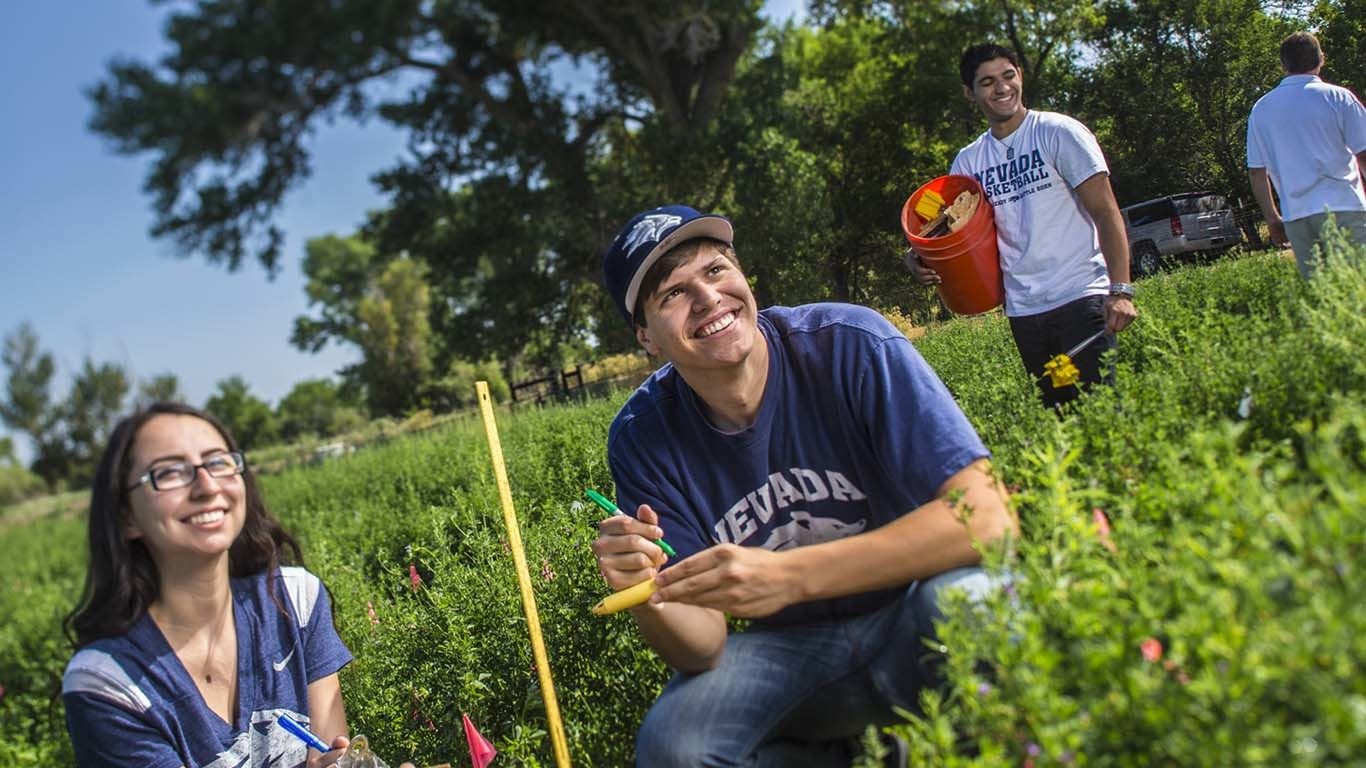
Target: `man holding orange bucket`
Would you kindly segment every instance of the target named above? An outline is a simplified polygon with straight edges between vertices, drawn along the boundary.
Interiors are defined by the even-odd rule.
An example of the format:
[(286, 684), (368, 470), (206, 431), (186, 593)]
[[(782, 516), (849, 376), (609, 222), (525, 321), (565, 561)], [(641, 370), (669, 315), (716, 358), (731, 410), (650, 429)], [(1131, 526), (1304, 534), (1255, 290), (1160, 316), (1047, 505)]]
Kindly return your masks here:
[[(1113, 382), (1113, 371), (1101, 372), (1101, 355), (1116, 345), (1114, 335), (1135, 320), (1134, 288), (1129, 282), (1129, 247), (1101, 149), (1091, 132), (1077, 120), (1062, 114), (1027, 109), (1023, 101), (1024, 75), (1016, 52), (998, 45), (984, 44), (967, 49), (959, 62), (964, 94), (980, 108), (990, 124), (988, 130), (958, 153), (949, 173), (976, 178), (992, 207), (1005, 292), (1005, 312), (1025, 367), (1039, 383), (1045, 405), (1057, 406), (1077, 396), (1077, 387), (1054, 388), (1043, 376), (1047, 361), (1102, 331), (1107, 331), (1072, 356), (1084, 383)], [(942, 278), (912, 250), (907, 255), (907, 264), (921, 284), (937, 284)]]

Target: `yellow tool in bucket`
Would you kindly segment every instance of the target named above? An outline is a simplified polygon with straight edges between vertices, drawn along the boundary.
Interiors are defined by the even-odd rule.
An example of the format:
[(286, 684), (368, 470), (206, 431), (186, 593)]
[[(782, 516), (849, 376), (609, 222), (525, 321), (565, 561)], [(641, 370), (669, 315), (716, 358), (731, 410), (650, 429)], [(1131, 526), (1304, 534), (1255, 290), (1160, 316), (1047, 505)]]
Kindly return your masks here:
[(915, 209), (915, 213), (922, 219), (928, 221), (935, 219), (941, 212), (945, 205), (945, 202), (942, 196), (934, 190), (926, 190), (917, 202)]

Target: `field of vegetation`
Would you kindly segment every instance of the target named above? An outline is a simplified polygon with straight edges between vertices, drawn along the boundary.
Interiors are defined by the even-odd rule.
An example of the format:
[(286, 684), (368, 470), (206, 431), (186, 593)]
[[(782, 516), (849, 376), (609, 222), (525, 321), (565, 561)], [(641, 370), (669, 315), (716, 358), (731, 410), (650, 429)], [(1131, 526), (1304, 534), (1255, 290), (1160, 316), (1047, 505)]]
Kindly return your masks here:
[[(1366, 538), (1366, 252), (1335, 241), (1328, 267), (1308, 284), (1279, 256), (1258, 253), (1159, 276), (1140, 284), (1141, 319), (1121, 337), (1118, 387), (1093, 392), (1061, 419), (1038, 407), (1000, 315), (935, 325), (917, 343), (983, 435), (1023, 520), (1023, 538), (988, 558), (1012, 578), (985, 612), (954, 611), (943, 632), (951, 684), (902, 726), (922, 766), (1353, 765), (1366, 753), (1366, 611), (1361, 611)], [(316, 465), (264, 477), (266, 500), (302, 542), (308, 564), (332, 590), (339, 630), (357, 658), (342, 677), (351, 723), (390, 759), (467, 764), (459, 714), (468, 712), (508, 765), (552, 765), (544, 713), (484, 435), (473, 416)], [(588, 552), (597, 514), (579, 503), (585, 488), (612, 489), (604, 453), (606, 430), (625, 392), (603, 400), (500, 415), (500, 432), (571, 752), (576, 765), (628, 766), (635, 726), (667, 675), (624, 616), (596, 619), (587, 610), (606, 591)], [(68, 515), (52, 515), (1, 528), (0, 765), (70, 765), (57, 686), (69, 651), (58, 624), (80, 590), (82, 522)]]

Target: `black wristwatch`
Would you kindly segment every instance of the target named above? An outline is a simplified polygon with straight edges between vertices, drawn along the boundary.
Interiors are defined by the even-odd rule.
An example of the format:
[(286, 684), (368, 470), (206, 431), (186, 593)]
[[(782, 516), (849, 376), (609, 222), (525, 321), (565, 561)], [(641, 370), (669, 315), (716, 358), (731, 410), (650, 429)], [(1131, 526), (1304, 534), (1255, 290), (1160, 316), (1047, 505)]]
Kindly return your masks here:
[(1130, 283), (1112, 282), (1109, 288), (1109, 296), (1114, 297), (1126, 298), (1132, 301), (1135, 297), (1135, 289), (1134, 285)]

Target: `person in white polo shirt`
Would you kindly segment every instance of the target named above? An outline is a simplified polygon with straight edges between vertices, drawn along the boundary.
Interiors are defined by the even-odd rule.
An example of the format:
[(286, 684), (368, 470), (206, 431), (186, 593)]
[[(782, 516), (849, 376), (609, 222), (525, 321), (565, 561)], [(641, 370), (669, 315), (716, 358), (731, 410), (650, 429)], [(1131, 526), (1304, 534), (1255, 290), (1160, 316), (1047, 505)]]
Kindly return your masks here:
[[(1280, 47), (1280, 60), (1287, 75), (1276, 87), (1258, 100), (1250, 113), (1247, 136), (1247, 162), (1254, 194), (1267, 223), (1273, 243), (1292, 246), (1301, 274), (1308, 278), (1314, 267), (1314, 249), (1324, 223), (1330, 213), (1357, 243), (1366, 244), (1366, 189), (1362, 189), (1366, 170), (1366, 110), (1358, 97), (1346, 88), (1323, 82), (1318, 75), (1325, 61), (1317, 38), (1308, 32), (1296, 32), (1285, 38)], [(1273, 184), (1279, 200), (1279, 208), (1271, 193)]]

